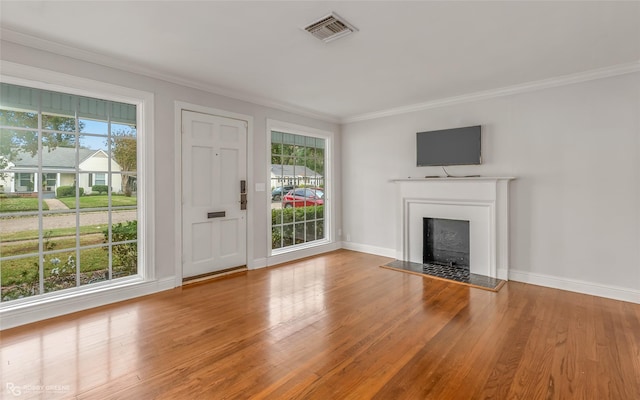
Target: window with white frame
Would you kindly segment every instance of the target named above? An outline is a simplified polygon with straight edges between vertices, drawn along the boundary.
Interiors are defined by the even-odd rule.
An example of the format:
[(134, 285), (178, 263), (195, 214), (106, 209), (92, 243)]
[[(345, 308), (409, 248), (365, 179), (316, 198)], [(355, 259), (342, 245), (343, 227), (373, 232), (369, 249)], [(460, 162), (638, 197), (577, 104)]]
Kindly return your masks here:
[(95, 173), (94, 176), (94, 184), (97, 185), (105, 185), (106, 183), (106, 174), (102, 173)]
[[(1, 86), (0, 107), (0, 184), (4, 189), (0, 202), (0, 248), (1, 302), (18, 302), (26, 298), (44, 298), (53, 292), (68, 292), (93, 286), (102, 286), (141, 275), (138, 258), (139, 231), (138, 226), (138, 199), (135, 183), (141, 170), (138, 160), (138, 106), (134, 104), (16, 85), (2, 82)], [(103, 185), (105, 190), (91, 191), (93, 185)]]
[(276, 251), (293, 247), (298, 245), (322, 241), (326, 241), (327, 236), (325, 232), (327, 214), (326, 183), (327, 138), (306, 134), (292, 133), (281, 130), (271, 130), (271, 161), (270, 165), (271, 195), (271, 249)]
[(43, 181), (42, 179), (44, 189), (49, 191), (53, 189), (56, 185), (57, 179), (57, 174), (53, 173), (46, 173), (44, 174), (43, 175)]
[(31, 191), (33, 188), (33, 174), (31, 173), (16, 173), (17, 176), (16, 180), (18, 183), (19, 188), (18, 191)]

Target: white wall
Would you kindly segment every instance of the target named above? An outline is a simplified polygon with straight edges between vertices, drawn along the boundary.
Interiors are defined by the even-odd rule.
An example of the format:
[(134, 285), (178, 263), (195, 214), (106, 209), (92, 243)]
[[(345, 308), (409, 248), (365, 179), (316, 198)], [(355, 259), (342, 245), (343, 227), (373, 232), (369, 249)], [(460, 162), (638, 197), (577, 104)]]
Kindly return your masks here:
[(392, 255), (395, 247), (395, 221), (394, 186), (389, 179), (443, 175), (441, 167), (415, 167), (415, 133), (421, 131), (480, 124), (483, 128), (483, 165), (448, 167), (449, 174), (475, 174), (517, 177), (510, 189), (511, 202), (510, 221), (511, 236), (510, 257), (511, 279), (639, 302), (640, 296), (640, 72), (547, 89), (347, 124), (342, 127), (343, 187), (343, 239), (350, 238), (345, 247)]
[[(152, 78), (66, 57), (3, 41), (1, 47), (2, 60), (18, 63), (143, 91), (154, 93), (155, 113), (154, 129), (155, 153), (155, 174), (156, 186), (154, 190), (155, 206), (155, 261), (155, 278), (161, 279), (175, 275), (175, 233), (174, 225), (176, 205), (174, 201), (174, 192), (181, 189), (175, 185), (175, 161), (174, 138), (175, 133), (174, 113), (175, 101), (179, 101), (251, 116), (253, 117), (254, 127), (252, 140), (253, 146), (253, 169), (250, 173), (253, 180), (249, 182), (249, 188), (254, 189), (254, 183), (265, 183), (266, 187), (270, 187), (269, 173), (266, 159), (267, 149), (266, 120), (268, 118), (336, 133), (336, 139), (339, 143), (339, 126), (335, 124), (245, 102), (157, 79)], [(253, 204), (249, 204), (254, 214), (254, 226), (249, 227), (249, 234), (253, 236), (253, 257), (265, 261), (270, 243), (267, 235), (268, 201), (269, 191), (251, 193)], [(336, 162), (333, 168), (339, 175), (340, 155), (338, 150)], [(340, 196), (340, 186), (338, 178), (336, 198)], [(340, 205), (337, 201), (338, 214)]]

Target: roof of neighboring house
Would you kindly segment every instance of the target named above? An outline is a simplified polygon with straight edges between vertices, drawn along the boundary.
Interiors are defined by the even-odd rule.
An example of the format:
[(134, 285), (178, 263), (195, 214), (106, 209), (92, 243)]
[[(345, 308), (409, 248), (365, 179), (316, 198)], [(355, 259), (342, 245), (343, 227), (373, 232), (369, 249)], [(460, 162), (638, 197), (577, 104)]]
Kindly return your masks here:
[[(75, 148), (58, 147), (49, 151), (45, 150), (42, 154), (42, 164), (44, 168), (75, 168)], [(38, 163), (38, 155), (33, 156), (28, 152), (20, 152), (12, 162), (16, 167), (37, 167)], [(78, 149), (79, 153), (80, 163), (81, 163), (102, 150), (82, 149)]]
[(295, 165), (271, 165), (271, 173), (276, 176), (293, 177), (312, 177), (316, 178), (318, 177), (322, 177), (322, 175), (312, 170), (305, 166)]

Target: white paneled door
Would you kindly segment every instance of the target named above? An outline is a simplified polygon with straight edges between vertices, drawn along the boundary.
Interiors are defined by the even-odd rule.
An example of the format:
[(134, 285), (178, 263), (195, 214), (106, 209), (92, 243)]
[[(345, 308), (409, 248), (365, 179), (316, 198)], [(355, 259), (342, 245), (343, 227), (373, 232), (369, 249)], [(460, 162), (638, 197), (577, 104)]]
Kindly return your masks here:
[(246, 189), (246, 173), (247, 121), (182, 110), (182, 162), (183, 278), (187, 278), (245, 265), (247, 260), (246, 251), (247, 246)]

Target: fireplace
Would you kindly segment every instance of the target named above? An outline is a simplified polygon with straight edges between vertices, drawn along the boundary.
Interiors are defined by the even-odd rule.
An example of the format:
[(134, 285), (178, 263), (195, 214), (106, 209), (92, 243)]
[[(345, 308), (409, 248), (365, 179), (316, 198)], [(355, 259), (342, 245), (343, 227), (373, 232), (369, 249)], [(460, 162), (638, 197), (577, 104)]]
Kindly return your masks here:
[(453, 267), (469, 269), (470, 261), (470, 238), (469, 221), (438, 218), (423, 218), (423, 264), (428, 264), (445, 265)]
[[(434, 256), (437, 262), (448, 265), (452, 263), (465, 266), (468, 273), (508, 280), (509, 245), (508, 218), (508, 184), (512, 177), (471, 177), (469, 178), (424, 178), (395, 180), (398, 198), (397, 217), (397, 233), (396, 258), (401, 261), (413, 263), (425, 264), (424, 244), (432, 239), (424, 239), (425, 233), (424, 219), (459, 221), (466, 223), (466, 234), (438, 233), (438, 222), (435, 228), (436, 234), (449, 241), (445, 248), (437, 248)], [(466, 255), (451, 253), (442, 260), (438, 259), (443, 253), (447, 253), (449, 244), (465, 240), (469, 248)]]

